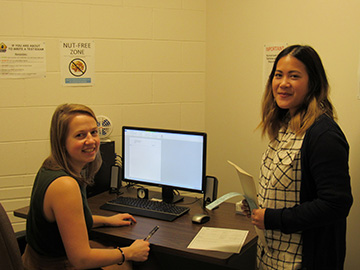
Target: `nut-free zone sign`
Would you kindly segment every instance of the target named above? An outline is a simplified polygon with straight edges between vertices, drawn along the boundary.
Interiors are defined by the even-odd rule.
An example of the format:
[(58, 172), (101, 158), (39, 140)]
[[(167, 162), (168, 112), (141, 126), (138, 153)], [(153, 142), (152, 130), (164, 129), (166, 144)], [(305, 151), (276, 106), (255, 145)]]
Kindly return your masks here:
[(95, 46), (94, 41), (84, 40), (67, 40), (65, 41), (60, 41), (61, 65), (61, 78), (63, 86), (92, 86), (94, 83), (94, 68)]

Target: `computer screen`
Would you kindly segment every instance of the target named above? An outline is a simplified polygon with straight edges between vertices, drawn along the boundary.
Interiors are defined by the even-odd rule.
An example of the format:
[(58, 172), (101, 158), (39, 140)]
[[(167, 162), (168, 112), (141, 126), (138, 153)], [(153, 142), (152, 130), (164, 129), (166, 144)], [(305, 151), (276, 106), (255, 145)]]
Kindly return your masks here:
[(183, 131), (151, 128), (124, 126), (122, 130), (122, 148), (123, 170), (123, 181), (162, 187), (162, 192), (163, 200), (167, 202), (175, 202), (182, 198), (170, 198), (174, 194), (173, 189), (202, 193), (204, 193), (205, 187), (206, 165), (206, 152), (207, 138), (206, 133), (200, 132)]

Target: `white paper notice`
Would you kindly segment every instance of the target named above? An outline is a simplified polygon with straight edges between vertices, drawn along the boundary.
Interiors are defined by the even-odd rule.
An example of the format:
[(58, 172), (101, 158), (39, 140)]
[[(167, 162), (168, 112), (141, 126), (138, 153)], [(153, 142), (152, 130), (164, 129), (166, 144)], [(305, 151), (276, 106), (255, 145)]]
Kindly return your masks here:
[(0, 40), (0, 79), (15, 78), (45, 78), (46, 74), (46, 63), (45, 42), (29, 41), (5, 41)]
[(264, 46), (263, 59), (263, 86), (265, 86), (272, 69), (275, 60), (277, 56), (288, 44), (286, 43), (280, 43), (278, 44), (265, 44)]
[(235, 229), (218, 228), (206, 227), (202, 227), (201, 229), (188, 246), (188, 248), (193, 249), (209, 250), (225, 252), (232, 253), (239, 253), (241, 249), (248, 234), (248, 231)]
[(61, 67), (61, 80), (63, 86), (92, 86), (94, 83), (95, 61), (95, 42), (92, 40), (61, 40), (60, 43), (60, 49), (61, 59), (60, 63)]

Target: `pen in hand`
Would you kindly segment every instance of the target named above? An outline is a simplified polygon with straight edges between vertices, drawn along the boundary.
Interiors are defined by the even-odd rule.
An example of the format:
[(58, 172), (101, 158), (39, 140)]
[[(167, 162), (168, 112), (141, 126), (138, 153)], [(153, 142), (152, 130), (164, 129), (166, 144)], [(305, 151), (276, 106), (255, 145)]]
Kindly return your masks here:
[(159, 226), (155, 226), (150, 232), (147, 237), (144, 238), (144, 242), (145, 241), (149, 240), (152, 236), (159, 228)]

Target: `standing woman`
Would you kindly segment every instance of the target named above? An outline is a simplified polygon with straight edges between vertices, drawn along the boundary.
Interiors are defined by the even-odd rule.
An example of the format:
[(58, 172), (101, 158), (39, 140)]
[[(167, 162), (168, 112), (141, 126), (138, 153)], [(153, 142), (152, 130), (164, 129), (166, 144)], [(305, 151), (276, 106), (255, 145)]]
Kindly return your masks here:
[(258, 198), (260, 209), (256, 209), (251, 213), (252, 223), (260, 229), (264, 229), (269, 252), (259, 243), (257, 256), (259, 269), (297, 269), (318, 270), (343, 269), (346, 249), (346, 219), (353, 201), (351, 191), (348, 164), (349, 146), (343, 133), (335, 121), (335, 111), (329, 99), (329, 88), (327, 78), (320, 58), (314, 49), (308, 46), (293, 45), (284, 49), (277, 57), (268, 80), (262, 103), (262, 120), (260, 124), (263, 134), (269, 136), (270, 142), (266, 151), (263, 155), (259, 183)]
[(59, 105), (53, 115), (50, 132), (51, 154), (43, 163), (36, 177), (32, 192), (26, 231), (28, 244), (23, 256), (24, 265), (27, 270), (34, 270), (91, 269), (109, 265), (122, 264), (126, 260), (145, 261), (149, 253), (149, 241), (137, 240), (129, 247), (109, 249), (90, 248), (88, 234), (92, 227), (101, 226), (124, 226), (136, 221), (130, 214), (118, 214), (109, 217), (93, 216), (88, 206), (86, 196), (86, 186), (90, 184), (101, 164), (101, 157), (99, 153), (100, 142), (97, 125), (96, 118), (92, 110), (84, 105), (74, 104)]

